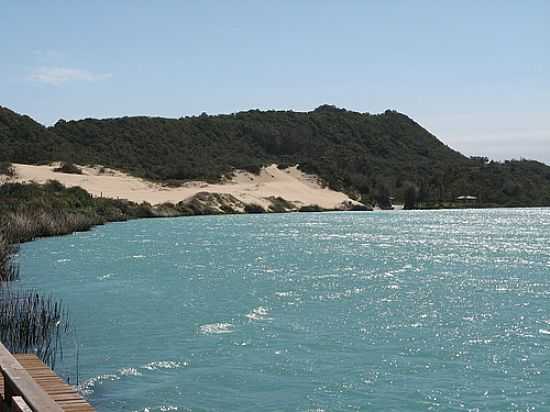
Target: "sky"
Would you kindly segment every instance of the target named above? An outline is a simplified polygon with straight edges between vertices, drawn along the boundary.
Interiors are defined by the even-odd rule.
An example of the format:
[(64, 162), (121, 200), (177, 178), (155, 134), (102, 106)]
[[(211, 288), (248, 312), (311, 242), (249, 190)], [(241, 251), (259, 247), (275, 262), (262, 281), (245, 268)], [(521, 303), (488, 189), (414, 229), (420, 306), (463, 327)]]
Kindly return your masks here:
[(139, 115), (178, 117), (206, 113), (213, 114), (255, 109), (309, 111), (324, 103), (361, 112), (378, 113), (390, 108), (405, 113), (455, 149), (469, 155), (485, 155), (494, 160), (528, 158), (550, 163), (550, 1), (421, 1), (242, 0), (196, 1), (80, 1), (37, 0), (2, 2), (0, 13), (0, 105), (30, 116), (48, 126), (60, 119), (100, 118)]

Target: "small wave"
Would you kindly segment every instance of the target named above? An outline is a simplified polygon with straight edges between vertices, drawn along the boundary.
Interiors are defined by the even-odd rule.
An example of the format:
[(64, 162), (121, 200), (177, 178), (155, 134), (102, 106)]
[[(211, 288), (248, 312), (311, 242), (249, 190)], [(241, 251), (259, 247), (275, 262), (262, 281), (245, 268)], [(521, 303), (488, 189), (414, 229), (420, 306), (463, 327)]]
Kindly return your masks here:
[(120, 375), (110, 374), (106, 374), (104, 375), (100, 375), (86, 380), (78, 386), (78, 390), (82, 395), (88, 396), (92, 394), (95, 390), (96, 386), (102, 384), (106, 381), (116, 381), (121, 379)]
[(142, 376), (142, 373), (140, 372), (135, 368), (122, 368), (118, 370), (119, 375), (122, 376)]
[(72, 259), (65, 258), (64, 259), (60, 259), (56, 260), (57, 263), (61, 263), (70, 262), (71, 260)]
[(162, 412), (177, 411), (180, 409), (176, 406), (172, 405), (160, 405), (162, 406), (154, 407), (146, 407), (142, 409), (138, 410), (134, 410), (131, 412), (152, 412), (157, 411)]
[[(161, 369), (174, 369), (188, 366), (188, 362), (170, 361), (154, 361), (137, 368), (130, 367), (118, 369), (116, 374), (106, 374), (88, 379), (78, 386), (78, 391), (85, 396), (91, 395), (95, 390), (97, 386), (102, 384), (105, 382), (111, 382), (118, 381), (126, 377), (138, 377), (143, 376), (142, 370), (154, 371)], [(170, 411), (175, 409), (166, 409)]]
[(210, 324), (205, 324), (200, 326), (200, 333), (203, 334), (221, 334), (232, 333), (234, 330), (234, 325), (230, 323), (214, 323)]
[(267, 318), (267, 315), (269, 315), (269, 310), (264, 307), (260, 306), (256, 308), (255, 308), (249, 313), (245, 316), (250, 320), (266, 320), (271, 318)]

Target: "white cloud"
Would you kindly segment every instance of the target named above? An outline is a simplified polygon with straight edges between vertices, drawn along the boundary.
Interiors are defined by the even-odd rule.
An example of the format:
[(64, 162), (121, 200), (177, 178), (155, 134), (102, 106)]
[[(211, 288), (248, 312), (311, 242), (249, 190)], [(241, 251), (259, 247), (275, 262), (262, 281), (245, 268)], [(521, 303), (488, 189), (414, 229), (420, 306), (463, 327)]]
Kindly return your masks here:
[(94, 73), (87, 70), (63, 67), (41, 67), (36, 69), (31, 73), (30, 78), (32, 80), (42, 82), (48, 84), (57, 86), (69, 81), (87, 81), (89, 82), (103, 80), (113, 77), (111, 73)]

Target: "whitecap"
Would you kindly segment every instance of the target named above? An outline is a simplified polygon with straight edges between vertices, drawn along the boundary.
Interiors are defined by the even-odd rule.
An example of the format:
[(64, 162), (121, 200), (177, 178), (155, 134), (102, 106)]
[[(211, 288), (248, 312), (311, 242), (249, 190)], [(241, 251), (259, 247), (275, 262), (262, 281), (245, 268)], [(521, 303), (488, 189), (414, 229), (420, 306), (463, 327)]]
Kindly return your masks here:
[(137, 259), (145, 258), (147, 256), (143, 255), (133, 255), (132, 258)]
[(266, 317), (269, 315), (269, 310), (264, 307), (260, 306), (256, 308), (255, 308), (249, 313), (245, 316), (250, 320), (262, 320), (271, 319)]
[(142, 373), (136, 368), (129, 367), (117, 370), (116, 374), (106, 374), (97, 376), (86, 380), (79, 385), (77, 389), (82, 394), (86, 396), (90, 395), (94, 392), (96, 387), (101, 384), (105, 382), (112, 382), (120, 380), (124, 377), (142, 376)]
[(539, 333), (545, 335), (550, 335), (550, 330), (544, 329), (539, 329)]
[(178, 368), (187, 367), (188, 363), (187, 362), (171, 361), (153, 361), (143, 366), (142, 368), (149, 370), (168, 369), (174, 369)]
[(113, 374), (107, 374), (103, 375), (100, 375), (86, 380), (78, 386), (78, 390), (81, 394), (85, 395), (89, 395), (93, 393), (97, 385), (101, 384), (105, 381), (112, 381), (121, 380), (120, 376)]
[(105, 280), (111, 278), (112, 274), (113, 273), (109, 273), (107, 274), (98, 276), (97, 279), (100, 280)]
[(205, 334), (221, 334), (232, 333), (234, 330), (234, 325), (230, 323), (214, 323), (210, 324), (205, 324), (200, 326), (200, 333)]
[(161, 412), (178, 411), (179, 409), (177, 406), (173, 405), (161, 405), (157, 407), (145, 407), (142, 409), (138, 410), (134, 410), (131, 412), (150, 412), (157, 411)]
[(70, 262), (71, 260), (72, 259), (65, 258), (63, 259), (59, 259), (55, 262), (60, 263)]
[(142, 376), (142, 373), (140, 372), (135, 368), (121, 368), (123, 369), (119, 369), (118, 372), (120, 376)]

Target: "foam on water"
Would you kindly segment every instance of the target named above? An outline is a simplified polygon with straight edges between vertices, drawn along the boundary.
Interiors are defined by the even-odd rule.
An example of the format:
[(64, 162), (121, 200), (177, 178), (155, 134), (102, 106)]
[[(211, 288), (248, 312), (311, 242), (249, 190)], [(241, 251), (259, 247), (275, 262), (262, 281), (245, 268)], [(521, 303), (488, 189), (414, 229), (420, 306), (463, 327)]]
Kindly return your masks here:
[(140, 372), (135, 368), (122, 368), (118, 370), (118, 374), (121, 376), (142, 376), (142, 373)]
[(268, 309), (262, 306), (261, 306), (254, 308), (252, 311), (245, 315), (248, 319), (252, 321), (263, 320), (267, 320), (272, 319), (268, 317), (269, 313)]
[(143, 368), (148, 370), (169, 369), (175, 369), (179, 368), (186, 367), (188, 366), (188, 362), (170, 361), (154, 361), (156, 362), (151, 362), (143, 366)]
[(219, 323), (205, 324), (200, 326), (199, 329), (201, 334), (219, 334), (234, 333), (234, 324), (221, 322)]

